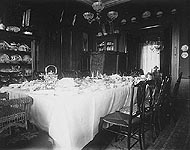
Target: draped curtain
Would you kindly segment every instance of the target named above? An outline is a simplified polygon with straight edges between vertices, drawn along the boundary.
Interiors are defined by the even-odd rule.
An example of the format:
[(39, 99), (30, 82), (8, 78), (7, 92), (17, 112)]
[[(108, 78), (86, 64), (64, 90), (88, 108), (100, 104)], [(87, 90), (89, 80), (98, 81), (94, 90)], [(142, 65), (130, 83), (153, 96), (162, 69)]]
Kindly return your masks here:
[(153, 49), (151, 48), (155, 45), (153, 44), (142, 44), (141, 47), (141, 53), (140, 68), (143, 69), (145, 74), (148, 74), (146, 73), (151, 72), (152, 69), (156, 66), (158, 66), (159, 70), (160, 68), (160, 52)]

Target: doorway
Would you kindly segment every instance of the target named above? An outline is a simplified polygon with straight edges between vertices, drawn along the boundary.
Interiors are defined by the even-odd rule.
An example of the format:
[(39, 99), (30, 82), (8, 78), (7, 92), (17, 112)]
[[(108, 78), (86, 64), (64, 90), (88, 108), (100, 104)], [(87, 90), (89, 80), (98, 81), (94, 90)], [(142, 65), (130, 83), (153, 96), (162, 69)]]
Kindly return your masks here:
[(171, 65), (172, 45), (172, 30), (171, 26), (158, 26), (160, 27), (143, 29), (138, 30), (138, 32), (129, 32), (128, 37), (127, 44), (129, 52), (129, 66), (131, 70), (135, 68), (139, 69), (143, 69), (143, 70), (145, 74), (149, 72), (156, 66), (158, 67), (163, 76), (170, 75), (171, 73)]

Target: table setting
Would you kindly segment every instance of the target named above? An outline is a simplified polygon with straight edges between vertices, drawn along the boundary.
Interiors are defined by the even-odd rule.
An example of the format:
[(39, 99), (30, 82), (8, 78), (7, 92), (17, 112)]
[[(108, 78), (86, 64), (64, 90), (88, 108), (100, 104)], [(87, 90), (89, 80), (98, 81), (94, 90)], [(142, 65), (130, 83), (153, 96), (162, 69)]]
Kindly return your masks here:
[(98, 133), (98, 128), (99, 118), (109, 113), (114, 111), (119, 110), (124, 106), (129, 105), (130, 101), (131, 91), (131, 86), (133, 83), (137, 83), (144, 79), (139, 77), (123, 76), (117, 74), (109, 75), (96, 74), (98, 75), (94, 75), (81, 78), (64, 78), (58, 79), (56, 75), (54, 79), (50, 77), (40, 80), (26, 81), (20, 84), (11, 84), (6, 87), (2, 87), (0, 90), (2, 92), (8, 92), (10, 98), (16, 98), (20, 97), (29, 96), (33, 98), (33, 104), (31, 108), (31, 121), (36, 125), (42, 129), (48, 132), (50, 136), (54, 139), (56, 145), (55, 148), (60, 149), (76, 150), (80, 149), (90, 141), (92, 140), (94, 136)]

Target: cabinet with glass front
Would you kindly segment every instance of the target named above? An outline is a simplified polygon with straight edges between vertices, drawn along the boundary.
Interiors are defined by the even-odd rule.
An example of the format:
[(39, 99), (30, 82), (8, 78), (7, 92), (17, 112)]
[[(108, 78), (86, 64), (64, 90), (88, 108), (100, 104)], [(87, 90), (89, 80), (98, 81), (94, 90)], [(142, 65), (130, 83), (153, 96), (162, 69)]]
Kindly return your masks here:
[(118, 51), (117, 42), (118, 44), (118, 36), (116, 35), (108, 35), (104, 36), (96, 37), (96, 48), (95, 48), (97, 52), (106, 51)]

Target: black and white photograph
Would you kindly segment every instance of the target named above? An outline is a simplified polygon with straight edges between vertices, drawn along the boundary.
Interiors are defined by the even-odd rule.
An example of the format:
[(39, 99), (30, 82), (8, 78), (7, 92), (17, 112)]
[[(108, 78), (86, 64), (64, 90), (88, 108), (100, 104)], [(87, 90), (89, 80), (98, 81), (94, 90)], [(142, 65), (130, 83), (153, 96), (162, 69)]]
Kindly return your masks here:
[(190, 145), (190, 40), (190, 0), (0, 0), (0, 150), (190, 150)]

